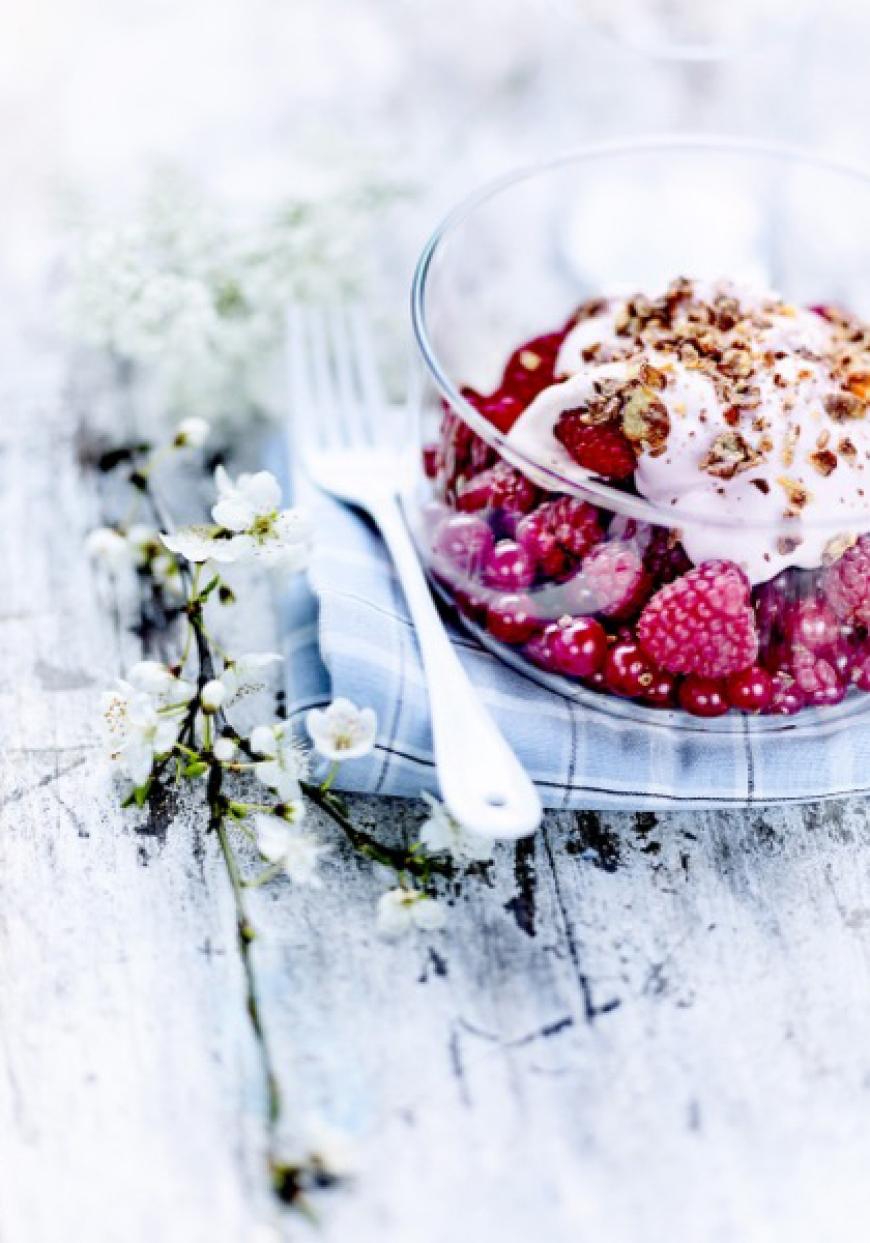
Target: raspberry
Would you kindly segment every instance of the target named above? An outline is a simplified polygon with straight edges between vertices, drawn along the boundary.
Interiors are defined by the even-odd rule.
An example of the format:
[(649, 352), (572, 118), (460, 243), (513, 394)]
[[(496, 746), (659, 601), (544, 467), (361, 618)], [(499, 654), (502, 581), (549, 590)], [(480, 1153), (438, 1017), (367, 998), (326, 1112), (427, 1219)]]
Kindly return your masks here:
[(487, 610), (486, 625), (489, 632), (494, 638), (503, 643), (513, 645), (526, 643), (539, 628), (540, 624), (535, 612), (534, 604), (529, 596), (520, 594), (509, 594), (496, 597)]
[(870, 626), (870, 536), (864, 535), (844, 553), (842, 557), (825, 571), (822, 577), (822, 591), (836, 614), (842, 621)]
[(601, 625), (592, 618), (578, 617), (557, 625), (551, 640), (551, 651), (559, 670), (569, 676), (581, 678), (589, 677), (601, 668), (607, 651), (607, 637)]
[(822, 600), (807, 599), (793, 604), (785, 611), (782, 621), (784, 637), (789, 645), (800, 647), (816, 652), (828, 652), (835, 647), (840, 637), (840, 627), (837, 617), (830, 606)]
[(644, 553), (644, 563), (647, 570), (657, 584), (662, 585), (669, 583), (686, 573), (692, 568), (692, 563), (674, 532), (664, 528), (654, 528)]
[(453, 514), (438, 527), (433, 540), (433, 553), (436, 564), (446, 565), (448, 577), (452, 577), (449, 571), (458, 572), (460, 576), (472, 576), (479, 572), (492, 552), (495, 538), (486, 522), (472, 514)]
[(706, 562), (659, 590), (645, 607), (637, 627), (637, 637), (642, 647), (654, 662), (670, 672), (696, 674), (703, 678), (721, 678), (745, 668), (756, 660), (758, 641), (750, 599), (750, 586), (745, 576), (734, 563), (720, 560)]
[(624, 618), (637, 612), (649, 596), (652, 584), (634, 544), (615, 541), (599, 545), (584, 559), (582, 571), (585, 582), (591, 590), (596, 601), (597, 610), (607, 617)]
[(516, 538), (534, 559), (540, 573), (548, 577), (557, 578), (565, 574), (576, 558), (581, 558), (604, 537), (596, 509), (588, 503), (565, 496), (543, 504), (518, 522), (516, 529)]
[(507, 433), (511, 429), (525, 409), (527, 403), (522, 397), (509, 393), (497, 392), (482, 402), (480, 412), (503, 433)]
[(678, 696), (680, 704), (684, 710), (693, 715), (706, 718), (720, 716), (727, 712), (729, 705), (720, 683), (713, 679), (701, 677), (692, 674), (686, 677), (679, 687)]
[(796, 686), (802, 694), (806, 703), (819, 706), (832, 706), (841, 702), (845, 696), (847, 688), (846, 682), (840, 679), (834, 667), (829, 660), (806, 648), (796, 647), (791, 652), (788, 672), (793, 676)]
[(483, 580), (487, 585), (509, 591), (523, 590), (531, 585), (534, 579), (534, 563), (528, 552), (519, 544), (514, 541), (505, 539), (498, 542), (487, 558), (483, 570)]
[[(451, 496), (460, 480), (488, 468), (496, 459), (495, 451), (470, 429), (448, 406), (442, 420), (438, 456), (438, 473), (443, 476), (445, 489)], [(471, 390), (463, 390), (464, 394), (472, 401)]]
[(766, 714), (777, 715), (793, 715), (805, 706), (805, 697), (790, 673), (782, 669), (774, 674), (772, 680), (772, 692), (769, 706), (764, 710)]
[(762, 712), (769, 706), (773, 695), (773, 681), (770, 674), (762, 667), (754, 665), (747, 669), (731, 675), (726, 681), (725, 692), (731, 706), (745, 712)]
[(503, 375), (502, 387), (507, 393), (520, 395), (527, 403), (545, 388), (553, 383), (556, 358), (564, 336), (563, 332), (556, 332), (534, 338), (516, 349), (509, 359)]
[(560, 417), (554, 429), (554, 434), (574, 460), (585, 469), (595, 474), (609, 479), (622, 480), (632, 475), (636, 466), (636, 458), (632, 446), (621, 430), (606, 424), (592, 425), (584, 424), (576, 411), (566, 411)]
[(538, 490), (528, 479), (504, 462), (500, 462), (466, 481), (460, 486), (456, 500), (456, 508), (463, 512), (477, 512), (484, 509), (496, 509), (513, 513), (526, 513), (532, 510), (538, 498)]

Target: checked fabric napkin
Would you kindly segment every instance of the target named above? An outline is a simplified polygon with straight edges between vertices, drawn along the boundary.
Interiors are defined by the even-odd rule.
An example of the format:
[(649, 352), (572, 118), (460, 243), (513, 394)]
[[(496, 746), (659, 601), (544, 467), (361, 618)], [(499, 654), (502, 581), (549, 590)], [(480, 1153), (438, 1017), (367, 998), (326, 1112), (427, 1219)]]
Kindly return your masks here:
[[(644, 724), (589, 707), (543, 686), (500, 661), (455, 624), (450, 631), (467, 671), (505, 735), (537, 785), (545, 807), (563, 809), (680, 810), (798, 802), (870, 792), (870, 722), (852, 714), (802, 712), (792, 727), (772, 733), (757, 728), (760, 723), (744, 717), (726, 733)], [(416, 797), (424, 790), (437, 793), (428, 716), (426, 686), (414, 632), (398, 581), (380, 538), (368, 520), (300, 481), (294, 496), (314, 517), (318, 545), (308, 578), (293, 579), (283, 598), (288, 713), (300, 737), (305, 737), (305, 712), (340, 696), (376, 710), (379, 725), (376, 749), (370, 756), (343, 764), (337, 786), (348, 791)]]

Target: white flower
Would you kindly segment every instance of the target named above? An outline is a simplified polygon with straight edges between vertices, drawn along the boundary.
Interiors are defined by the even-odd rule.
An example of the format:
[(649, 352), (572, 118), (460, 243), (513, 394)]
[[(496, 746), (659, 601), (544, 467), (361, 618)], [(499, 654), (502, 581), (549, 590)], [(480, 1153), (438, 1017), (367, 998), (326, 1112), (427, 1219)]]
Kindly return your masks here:
[(314, 888), (321, 888), (322, 882), (317, 873), (318, 859), (330, 849), (318, 843), (314, 835), (299, 828), (304, 814), (304, 808), (301, 802), (287, 808), (293, 823), (273, 815), (259, 814), (255, 818), (257, 845), (261, 855), (268, 861), (281, 867), (288, 877), (296, 883)]
[(442, 904), (420, 891), (397, 887), (383, 894), (377, 904), (377, 926), (382, 935), (389, 938), (398, 938), (413, 929), (425, 931), (437, 931), (443, 928), (446, 922), (446, 913)]
[(90, 532), (85, 541), (85, 547), (88, 554), (93, 560), (101, 564), (111, 573), (118, 573), (131, 566), (131, 556), (128, 544), (124, 537), (116, 531), (107, 527), (100, 527)]
[(312, 543), (312, 528), (309, 518), (299, 509), (280, 509), (281, 495), (279, 483), (271, 473), (244, 474), (234, 483), (223, 467), (218, 467), (215, 475), (219, 499), (211, 511), (215, 526), (195, 525), (161, 536), (166, 547), (194, 562), (212, 560), (218, 563), (261, 561), (269, 568), (289, 572), (299, 572), (307, 565)]
[(167, 666), (156, 661), (144, 660), (133, 665), (128, 673), (127, 680), (135, 690), (152, 697), (160, 707), (173, 707), (189, 703), (195, 693), (195, 687), (189, 682), (175, 675)]
[(313, 709), (307, 714), (306, 725), (316, 750), (320, 755), (334, 762), (362, 757), (373, 749), (377, 730), (377, 720), (375, 712), (370, 708), (358, 709), (349, 699), (337, 698), (325, 709)]
[(213, 752), (215, 759), (222, 763), (229, 763), (233, 761), (236, 753), (236, 743), (232, 738), (222, 737), (215, 741), (213, 748)]
[(152, 527), (145, 524), (135, 524), (128, 529), (126, 536), (126, 541), (137, 566), (145, 566), (160, 549), (159, 533)]
[(268, 758), (255, 764), (255, 772), (260, 781), (276, 792), (283, 801), (299, 798), (299, 782), (309, 776), (309, 753), (292, 735), (290, 726), (284, 722), (272, 726), (258, 726), (250, 734), (250, 746), (254, 752)]
[(259, 519), (267, 519), (275, 514), (280, 508), (282, 497), (280, 486), (272, 472), (262, 471), (252, 474), (241, 474), (235, 484), (223, 466), (218, 466), (215, 472), (218, 500), (212, 509), (212, 517), (218, 525), (236, 533), (246, 531)]
[(283, 660), (282, 656), (276, 653), (250, 653), (228, 660), (225, 668), (220, 676), (220, 681), (226, 691), (228, 703), (244, 692), (249, 692), (263, 687), (260, 675), (264, 669)]
[(209, 714), (216, 712), (220, 709), (227, 697), (227, 690), (219, 679), (211, 679), (205, 683), (200, 694), (200, 701), (203, 711)]
[(203, 446), (210, 435), (211, 429), (209, 424), (205, 419), (197, 417), (191, 417), (185, 419), (178, 425), (173, 443), (176, 448), (186, 447), (199, 448)]
[(127, 682), (119, 681), (115, 689), (103, 695), (102, 702), (105, 740), (109, 757), (138, 788), (147, 783), (155, 758), (169, 752), (175, 744), (180, 724), (177, 718), (160, 714), (151, 697)]
[(448, 853), (458, 863), (490, 860), (493, 850), (493, 840), (467, 830), (449, 811), (445, 806), (427, 792), (423, 792), (422, 798), (429, 804), (430, 815), (420, 828), (420, 840), (430, 854)]

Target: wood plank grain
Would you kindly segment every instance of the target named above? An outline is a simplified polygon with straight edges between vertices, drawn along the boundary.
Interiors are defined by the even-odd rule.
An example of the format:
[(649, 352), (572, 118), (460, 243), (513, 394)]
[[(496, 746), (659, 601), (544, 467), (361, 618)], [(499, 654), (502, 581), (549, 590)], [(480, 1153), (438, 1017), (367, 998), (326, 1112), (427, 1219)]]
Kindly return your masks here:
[(214, 850), (182, 806), (150, 818), (122, 816), (97, 748), (98, 693), (119, 671), (121, 653), (135, 654), (139, 642), (100, 607), (80, 543), (96, 512), (75, 466), (73, 427), (46, 359), (37, 392), (4, 392), (0, 468), (0, 560), (5, 572), (0, 616), (0, 931), (0, 1238), (6, 1243), (40, 1243), (70, 1237), (113, 1243), (118, 1240), (240, 1240), (273, 1210), (265, 1184), (262, 1079), (246, 1015), (229, 892)]

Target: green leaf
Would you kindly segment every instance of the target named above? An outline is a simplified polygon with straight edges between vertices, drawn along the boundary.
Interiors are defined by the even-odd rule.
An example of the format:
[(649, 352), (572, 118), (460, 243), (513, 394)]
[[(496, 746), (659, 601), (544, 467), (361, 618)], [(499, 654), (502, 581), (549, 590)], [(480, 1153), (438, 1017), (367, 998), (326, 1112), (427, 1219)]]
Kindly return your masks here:
[(202, 775), (208, 771), (209, 765), (202, 761), (194, 761), (188, 765), (183, 769), (182, 776), (189, 778), (196, 778)]
[(203, 601), (218, 587), (221, 581), (219, 575), (215, 575), (197, 595), (198, 600)]
[(150, 793), (152, 783), (150, 779), (143, 785), (135, 788), (133, 792), (133, 799), (137, 807), (141, 808), (147, 800)]

